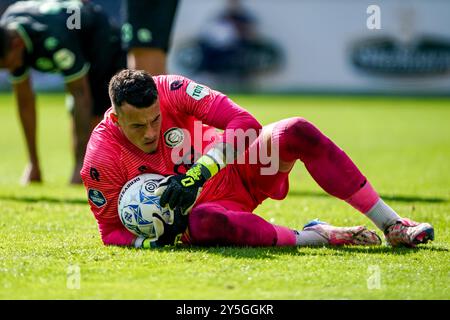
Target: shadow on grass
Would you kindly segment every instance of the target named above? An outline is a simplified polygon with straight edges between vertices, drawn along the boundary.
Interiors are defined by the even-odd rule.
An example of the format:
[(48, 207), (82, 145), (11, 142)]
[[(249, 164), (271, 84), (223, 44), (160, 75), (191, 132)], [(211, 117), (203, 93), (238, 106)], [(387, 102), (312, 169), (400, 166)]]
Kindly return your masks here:
[(360, 246), (328, 247), (256, 247), (222, 247), (218, 246), (214, 247), (185, 246), (160, 248), (155, 250), (170, 252), (186, 252), (209, 254), (217, 255), (239, 259), (263, 259), (267, 260), (275, 259), (279, 256), (342, 256), (353, 256), (356, 254), (382, 254), (392, 256), (407, 255), (419, 252), (433, 252), (448, 252), (448, 248), (429, 245), (421, 245), (415, 248), (392, 248), (384, 246), (364, 247)]
[(42, 203), (65, 204), (73, 205), (88, 204), (88, 202), (87, 198), (85, 199), (75, 199), (77, 198), (71, 199), (60, 198), (45, 196), (25, 196), (5, 195), (0, 195), (0, 200), (13, 201), (17, 202), (30, 203), (37, 203), (41, 202)]
[[(409, 195), (395, 195), (381, 194), (380, 197), (387, 201), (392, 201), (408, 203), (420, 202), (423, 203), (444, 203), (449, 202), (449, 199), (436, 197), (411, 196)], [(297, 197), (310, 197), (329, 198), (333, 198), (332, 196), (325, 193), (326, 192), (302, 191), (296, 191), (294, 190), (289, 192), (288, 196)]]

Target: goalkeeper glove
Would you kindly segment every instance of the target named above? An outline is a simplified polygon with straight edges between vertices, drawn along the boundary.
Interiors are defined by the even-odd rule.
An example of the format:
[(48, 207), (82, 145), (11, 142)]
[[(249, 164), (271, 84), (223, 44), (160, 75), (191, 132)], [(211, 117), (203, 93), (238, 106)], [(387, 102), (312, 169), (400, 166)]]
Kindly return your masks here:
[(156, 240), (144, 239), (141, 245), (142, 248), (163, 247), (169, 245), (175, 245), (181, 237), (186, 230), (188, 226), (188, 216), (181, 214), (181, 210), (174, 210), (174, 216), (173, 223), (171, 224), (166, 223), (159, 215), (155, 214), (153, 216), (154, 219), (160, 220), (164, 228), (162, 235)]
[(201, 173), (205, 170), (202, 164), (196, 164), (185, 173), (187, 174), (169, 176), (160, 183), (158, 189), (155, 190), (155, 194), (160, 196), (160, 204), (164, 207), (168, 205), (171, 211), (179, 207), (185, 216), (190, 211), (199, 195), (203, 185), (206, 182), (208, 175)]
[(176, 208), (181, 208), (182, 214), (187, 215), (195, 203), (205, 182), (217, 173), (220, 169), (225, 168), (223, 147), (221, 144), (220, 146), (212, 149), (206, 154), (201, 157), (185, 174), (175, 175), (170, 176), (161, 181), (158, 187), (155, 191), (155, 195), (160, 196), (160, 204), (164, 207), (168, 205), (170, 210), (174, 210)]

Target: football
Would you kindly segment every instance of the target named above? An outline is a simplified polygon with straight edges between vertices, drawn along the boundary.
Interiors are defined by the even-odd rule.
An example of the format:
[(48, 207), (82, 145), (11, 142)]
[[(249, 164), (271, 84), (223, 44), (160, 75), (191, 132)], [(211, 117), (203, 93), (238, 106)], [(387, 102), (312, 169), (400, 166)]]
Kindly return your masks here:
[(123, 187), (119, 195), (118, 202), (118, 212), (121, 222), (129, 231), (138, 236), (149, 238), (153, 241), (158, 239), (164, 232), (164, 227), (162, 222), (158, 218), (154, 218), (155, 214), (160, 216), (165, 222), (169, 224), (173, 223), (173, 216), (169, 210), (161, 207), (159, 201), (159, 197), (153, 194), (159, 183), (165, 177), (157, 174), (142, 174), (128, 181)]

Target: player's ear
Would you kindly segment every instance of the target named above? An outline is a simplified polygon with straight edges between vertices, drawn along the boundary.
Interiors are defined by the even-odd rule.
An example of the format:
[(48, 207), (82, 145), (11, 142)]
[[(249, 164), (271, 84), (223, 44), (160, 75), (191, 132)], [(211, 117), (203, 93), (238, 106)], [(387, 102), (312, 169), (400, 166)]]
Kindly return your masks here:
[(110, 112), (110, 117), (112, 121), (116, 124), (118, 124), (118, 117), (116, 113), (112, 112), (111, 114)]

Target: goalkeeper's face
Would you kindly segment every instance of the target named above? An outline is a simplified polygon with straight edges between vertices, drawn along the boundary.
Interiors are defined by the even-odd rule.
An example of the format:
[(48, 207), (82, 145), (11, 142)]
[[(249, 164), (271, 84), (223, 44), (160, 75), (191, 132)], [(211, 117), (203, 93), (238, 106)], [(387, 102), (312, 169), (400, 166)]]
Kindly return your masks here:
[(127, 139), (137, 147), (147, 153), (151, 153), (157, 150), (161, 127), (161, 116), (159, 103), (159, 99), (152, 105), (145, 108), (137, 108), (126, 103), (119, 108), (117, 115), (118, 123)]

